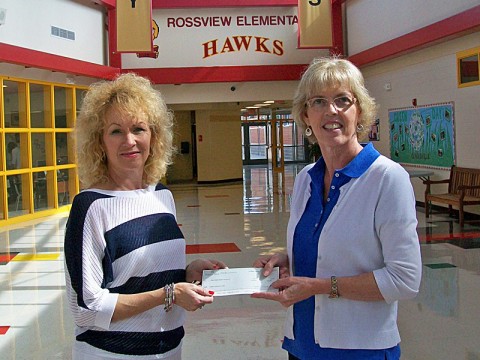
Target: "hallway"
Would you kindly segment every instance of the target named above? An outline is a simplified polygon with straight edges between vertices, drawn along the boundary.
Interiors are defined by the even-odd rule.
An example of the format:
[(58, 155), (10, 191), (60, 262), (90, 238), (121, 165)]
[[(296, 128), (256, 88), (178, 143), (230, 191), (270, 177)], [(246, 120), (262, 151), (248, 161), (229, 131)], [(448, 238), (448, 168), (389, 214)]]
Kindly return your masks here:
[[(419, 297), (399, 304), (399, 325), (402, 338), (402, 360), (480, 360), (478, 300), (480, 296), (480, 221), (467, 221), (463, 230), (458, 227), (458, 220), (435, 212), (427, 221), (422, 207), (417, 212), (423, 262), (423, 277)], [(67, 213), (20, 225), (5, 227), (0, 230), (0, 359), (70, 359), (70, 349), (73, 338), (73, 326), (65, 296), (65, 284), (63, 268), (63, 234), (67, 217)], [(176, 204), (178, 222), (187, 242), (187, 262), (199, 257), (213, 257), (222, 260), (230, 267), (250, 267), (258, 255), (284, 250), (286, 228), (289, 215), (289, 204), (294, 178), (302, 166), (287, 166), (284, 174), (273, 173), (265, 167), (244, 167), (244, 183), (201, 186), (186, 184), (170, 185)], [(183, 351), (183, 359), (275, 360), (288, 358), (281, 348), (284, 309), (278, 304), (242, 296), (216, 297), (213, 304), (193, 313), (188, 313)]]

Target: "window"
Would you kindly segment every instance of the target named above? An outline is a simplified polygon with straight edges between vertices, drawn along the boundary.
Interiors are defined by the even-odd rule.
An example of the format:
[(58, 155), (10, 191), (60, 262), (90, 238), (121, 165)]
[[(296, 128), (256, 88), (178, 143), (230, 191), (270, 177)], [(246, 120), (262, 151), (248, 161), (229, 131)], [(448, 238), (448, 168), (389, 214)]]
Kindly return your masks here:
[(479, 68), (480, 47), (457, 53), (457, 66), (458, 86), (461, 87), (480, 85)]
[(69, 204), (72, 198), (78, 191), (77, 169), (74, 160), (74, 146), (71, 140), (76, 114), (81, 103), (85, 88), (67, 85), (8, 78), (0, 76), (0, 151), (0, 202), (0, 225), (7, 222), (18, 222), (37, 217), (36, 213), (52, 214), (66, 209), (56, 210)]

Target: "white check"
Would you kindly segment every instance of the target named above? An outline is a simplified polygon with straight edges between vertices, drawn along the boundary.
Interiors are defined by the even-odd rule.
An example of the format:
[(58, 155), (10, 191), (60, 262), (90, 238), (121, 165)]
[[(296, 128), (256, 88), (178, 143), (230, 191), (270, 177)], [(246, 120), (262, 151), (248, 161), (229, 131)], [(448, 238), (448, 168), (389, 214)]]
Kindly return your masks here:
[(278, 290), (271, 287), (271, 284), (275, 281), (279, 279), (279, 268), (275, 267), (270, 275), (266, 277), (262, 274), (264, 268), (237, 268), (213, 270), (204, 270), (202, 278), (202, 287), (215, 292), (214, 296), (221, 296), (245, 294), (251, 294), (257, 292), (277, 292)]

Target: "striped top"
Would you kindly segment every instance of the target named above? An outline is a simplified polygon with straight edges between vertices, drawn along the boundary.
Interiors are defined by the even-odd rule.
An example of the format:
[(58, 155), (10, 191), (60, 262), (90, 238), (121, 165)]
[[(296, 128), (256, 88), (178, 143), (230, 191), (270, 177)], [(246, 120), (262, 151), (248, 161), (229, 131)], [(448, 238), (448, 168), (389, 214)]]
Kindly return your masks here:
[(70, 308), (76, 324), (76, 341), (85, 342), (96, 348), (119, 354), (130, 355), (160, 355), (179, 347), (184, 334), (185, 310), (175, 305), (167, 314), (161, 305), (130, 318), (115, 322), (111, 322), (118, 295), (144, 292), (160, 288), (170, 283), (185, 281), (185, 241), (176, 221), (175, 205), (171, 192), (161, 184), (146, 189), (129, 191), (109, 191), (92, 189), (81, 192), (74, 199), (66, 228), (65, 238), (66, 284)]

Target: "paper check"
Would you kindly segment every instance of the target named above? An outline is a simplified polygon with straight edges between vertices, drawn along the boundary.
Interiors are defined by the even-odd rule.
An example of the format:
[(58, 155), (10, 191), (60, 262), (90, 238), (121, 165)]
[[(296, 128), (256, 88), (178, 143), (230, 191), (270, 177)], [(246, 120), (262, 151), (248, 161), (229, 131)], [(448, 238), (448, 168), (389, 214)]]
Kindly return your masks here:
[(221, 296), (245, 294), (251, 294), (257, 292), (276, 292), (279, 290), (271, 288), (270, 284), (279, 279), (279, 269), (277, 266), (268, 277), (262, 275), (263, 268), (239, 268), (212, 270), (204, 270), (202, 278), (202, 287), (215, 292), (215, 296)]

